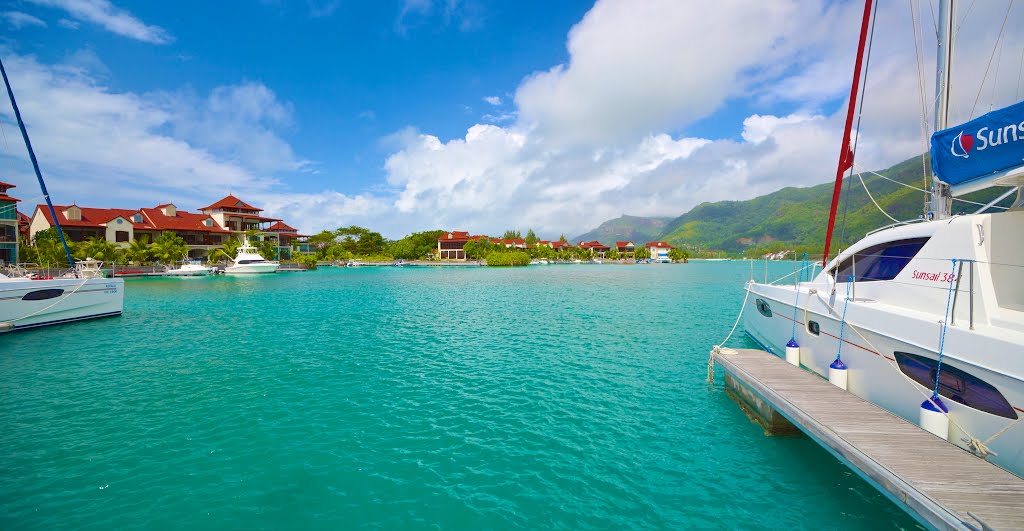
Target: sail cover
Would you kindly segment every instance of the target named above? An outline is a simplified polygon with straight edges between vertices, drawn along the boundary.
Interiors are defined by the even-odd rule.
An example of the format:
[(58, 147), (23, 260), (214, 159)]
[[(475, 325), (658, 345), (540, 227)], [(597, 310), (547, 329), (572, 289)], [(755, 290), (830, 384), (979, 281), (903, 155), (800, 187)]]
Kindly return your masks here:
[(931, 150), (933, 171), (938, 178), (952, 187), (954, 195), (958, 195), (956, 188), (977, 188), (969, 185), (983, 179), (1004, 174), (1008, 171), (1024, 166), (1024, 101), (1005, 108), (990, 112), (966, 123), (935, 133), (931, 140)]

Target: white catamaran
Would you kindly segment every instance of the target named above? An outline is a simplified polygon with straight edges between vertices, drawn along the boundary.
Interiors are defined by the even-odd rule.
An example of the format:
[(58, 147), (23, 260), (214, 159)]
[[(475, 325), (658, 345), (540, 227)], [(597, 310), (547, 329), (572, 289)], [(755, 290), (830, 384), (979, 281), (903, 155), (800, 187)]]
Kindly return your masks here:
[(48, 193), (4, 67), (0, 61), (0, 68), (16, 119), (18, 123), (44, 198), (54, 220), (71, 269), (59, 278), (38, 279), (26, 276), (11, 276), (0, 274), (0, 333), (42, 326), (110, 316), (121, 315), (123, 306), (124, 279), (104, 278), (99, 262), (91, 259), (76, 263), (66, 243)]
[[(1024, 259), (1024, 202), (1021, 195), (1024, 171), (1024, 101), (954, 127), (946, 126), (955, 12), (951, 1), (940, 1), (935, 135), (931, 142), (934, 175), (929, 212), (923, 218), (878, 229), (840, 253), (815, 276), (794, 286), (749, 282), (743, 323), (750, 336), (771, 352), (781, 355), (790, 347), (790, 359), (823, 376), (844, 373), (847, 390), (923, 427), (1018, 475), (1024, 475)], [(972, 215), (950, 215), (950, 198), (989, 187), (1007, 187), (1005, 194)], [(861, 61), (858, 57), (836, 189), (838, 193), (844, 172), (853, 165), (848, 143)], [(1001, 213), (986, 212), (1016, 192), (1014, 205)], [(946, 429), (929, 426), (925, 419), (938, 415)], [(864, 29), (870, 18), (866, 9)]]

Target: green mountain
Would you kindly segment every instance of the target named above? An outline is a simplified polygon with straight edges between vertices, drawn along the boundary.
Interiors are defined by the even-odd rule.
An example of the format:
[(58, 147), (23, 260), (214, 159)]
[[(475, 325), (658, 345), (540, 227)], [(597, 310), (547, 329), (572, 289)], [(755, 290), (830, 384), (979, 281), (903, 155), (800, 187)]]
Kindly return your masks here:
[[(806, 188), (789, 187), (745, 201), (705, 202), (667, 223), (661, 218), (646, 218), (626, 216), (606, 222), (596, 229), (578, 237), (572, 241), (596, 239), (609, 243), (619, 240), (662, 240), (692, 249), (715, 250), (737, 253), (770, 245), (783, 248), (808, 247), (808, 253), (823, 246), (834, 182), (829, 182)], [(899, 220), (909, 220), (919, 217), (924, 212), (925, 194), (918, 189), (925, 188), (931, 177), (930, 159), (918, 156), (878, 172), (892, 181), (867, 172), (860, 175), (874, 199), (892, 217)], [(857, 241), (870, 231), (893, 222), (871, 202), (858, 175), (844, 179), (833, 240), (833, 251)], [(983, 203), (991, 201), (1006, 189), (991, 189), (968, 195), (962, 199)], [(954, 200), (953, 212), (973, 212), (977, 206)], [(1001, 204), (1006, 207), (1012, 200), (1012, 196)]]
[(572, 242), (598, 240), (609, 245), (613, 244), (617, 241), (632, 241), (638, 245), (642, 245), (646, 242), (655, 240), (666, 231), (666, 225), (672, 218), (642, 217), (624, 215), (618, 218), (604, 222), (597, 228), (571, 239)]
[[(819, 247), (823, 245), (834, 183), (825, 183), (808, 188), (787, 187), (769, 194), (745, 201), (725, 201), (701, 204), (669, 222), (660, 238), (675, 244), (695, 248), (741, 252), (751, 247), (780, 242), (792, 247), (803, 246)], [(898, 220), (909, 220), (920, 216), (924, 210), (925, 194), (896, 182), (922, 189), (931, 178), (930, 161), (917, 156), (878, 172), (897, 183), (867, 172), (860, 175), (874, 199), (889, 215)], [(833, 250), (857, 241), (870, 231), (893, 222), (871, 202), (858, 175), (844, 179), (833, 240)], [(1001, 190), (993, 189), (969, 195), (963, 199), (986, 203), (998, 196)], [(973, 212), (977, 206), (954, 201), (953, 212)]]

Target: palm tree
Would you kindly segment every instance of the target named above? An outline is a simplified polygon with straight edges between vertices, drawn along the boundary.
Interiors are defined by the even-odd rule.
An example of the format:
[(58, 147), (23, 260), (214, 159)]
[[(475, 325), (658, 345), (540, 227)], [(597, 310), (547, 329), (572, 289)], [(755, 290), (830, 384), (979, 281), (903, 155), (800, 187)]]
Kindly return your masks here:
[(222, 247), (213, 249), (209, 252), (208, 259), (212, 263), (222, 256), (229, 260), (233, 260), (237, 253), (237, 249), (241, 246), (241, 242), (236, 238), (230, 235), (229, 235), (222, 245)]
[(153, 256), (161, 263), (172, 263), (187, 256), (189, 249), (182, 238), (177, 236), (173, 231), (163, 231), (153, 244), (152, 247)]
[(135, 262), (139, 264), (143, 264), (152, 258), (152, 250), (148, 235), (141, 235), (130, 242), (128, 247), (125, 251), (125, 256), (128, 261)]
[(96, 237), (91, 237), (85, 241), (75, 245), (74, 254), (77, 259), (90, 258), (98, 260), (110, 262), (115, 261), (118, 257), (120, 251), (118, 247), (104, 238)]

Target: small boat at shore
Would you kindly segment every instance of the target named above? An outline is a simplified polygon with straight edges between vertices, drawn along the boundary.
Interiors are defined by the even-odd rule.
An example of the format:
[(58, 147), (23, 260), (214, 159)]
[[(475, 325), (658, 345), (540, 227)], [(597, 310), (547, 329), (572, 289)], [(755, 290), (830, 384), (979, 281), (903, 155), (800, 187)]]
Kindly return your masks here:
[(162, 276), (177, 277), (192, 277), (213, 275), (219, 273), (216, 267), (203, 265), (199, 260), (186, 260), (177, 268), (166, 268)]
[(247, 239), (239, 248), (236, 256), (232, 265), (225, 268), (225, 274), (253, 274), (276, 273), (281, 265), (276, 261), (268, 261), (260, 255)]

